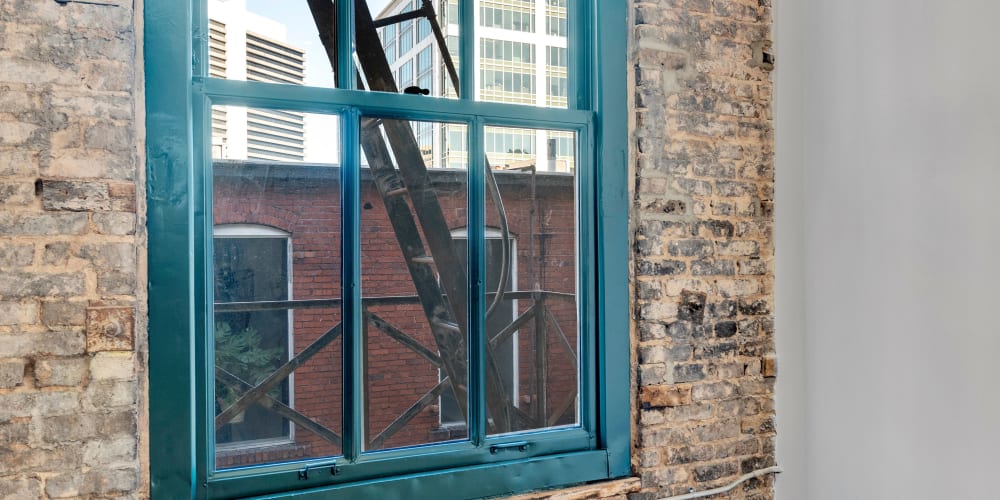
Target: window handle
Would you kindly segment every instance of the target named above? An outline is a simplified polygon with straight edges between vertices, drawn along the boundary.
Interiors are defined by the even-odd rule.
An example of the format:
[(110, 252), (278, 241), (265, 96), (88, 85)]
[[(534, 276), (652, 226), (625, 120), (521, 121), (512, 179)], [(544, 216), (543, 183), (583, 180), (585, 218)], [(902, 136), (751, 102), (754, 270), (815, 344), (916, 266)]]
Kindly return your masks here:
[(516, 442), (492, 445), (490, 447), (490, 454), (497, 454), (506, 451), (513, 451), (524, 452), (528, 450), (529, 444), (528, 442), (522, 442)]
[(330, 474), (333, 475), (338, 475), (341, 471), (341, 470), (336, 461), (326, 462), (308, 465), (298, 471), (298, 476), (299, 480), (308, 480), (310, 471), (329, 468)]

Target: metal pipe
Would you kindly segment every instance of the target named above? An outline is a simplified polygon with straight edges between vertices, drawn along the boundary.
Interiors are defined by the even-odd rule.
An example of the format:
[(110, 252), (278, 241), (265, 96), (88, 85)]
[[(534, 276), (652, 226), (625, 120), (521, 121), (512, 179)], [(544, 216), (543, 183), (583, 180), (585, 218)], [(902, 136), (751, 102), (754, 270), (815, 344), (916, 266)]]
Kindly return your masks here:
[(662, 498), (657, 500), (691, 500), (710, 496), (728, 492), (732, 490), (744, 482), (748, 480), (772, 473), (781, 473), (782, 469), (776, 466), (766, 468), (757, 470), (739, 477), (736, 481), (726, 486), (698, 492), (693, 492), (682, 495)]

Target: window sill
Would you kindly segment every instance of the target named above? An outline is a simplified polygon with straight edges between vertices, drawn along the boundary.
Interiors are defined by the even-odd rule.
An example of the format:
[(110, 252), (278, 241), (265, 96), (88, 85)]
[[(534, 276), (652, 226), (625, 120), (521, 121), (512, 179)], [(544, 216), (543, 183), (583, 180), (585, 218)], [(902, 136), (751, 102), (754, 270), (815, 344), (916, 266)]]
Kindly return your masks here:
[(504, 500), (592, 500), (625, 498), (626, 494), (637, 492), (641, 489), (640, 479), (635, 477), (602, 482), (567, 488), (539, 491), (507, 497)]

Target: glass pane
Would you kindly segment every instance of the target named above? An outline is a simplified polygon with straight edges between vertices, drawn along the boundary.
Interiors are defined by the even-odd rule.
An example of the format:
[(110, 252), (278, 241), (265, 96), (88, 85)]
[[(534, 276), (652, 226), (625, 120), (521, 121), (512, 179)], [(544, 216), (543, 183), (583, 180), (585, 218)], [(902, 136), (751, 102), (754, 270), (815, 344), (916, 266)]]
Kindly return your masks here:
[(563, 108), (568, 106), (568, 57), (567, 0), (479, 0), (478, 5), (478, 25), (476, 30), (477, 70), (477, 100)]
[(453, 234), (466, 226), (468, 168), (463, 156), (449, 155), (443, 138), (468, 136), (465, 125), (362, 118), (361, 140), (364, 157), (361, 180), (361, 258), (365, 321), (365, 450), (377, 450), (467, 438), (467, 375), (468, 371), (466, 306), (468, 285), (465, 247), (453, 240)]
[[(356, 13), (356, 33), (358, 57), (364, 77), (364, 88), (376, 91), (413, 93), (433, 96), (456, 97), (449, 66), (454, 69), (457, 79), (459, 54), (459, 20), (457, 0), (435, 0), (425, 4), (420, 0), (368, 0), (363, 4), (368, 8)], [(441, 46), (435, 34), (434, 26), (438, 27), (445, 46)]]
[[(342, 416), (342, 365), (340, 259), (340, 191), (336, 117), (218, 105), (213, 111), (214, 328), (215, 340), (215, 463), (219, 469), (337, 455), (341, 454)], [(285, 368), (292, 358), (302, 364), (293, 370)], [(311, 344), (319, 348), (316, 352), (305, 351)]]
[(579, 364), (579, 338), (577, 304), (577, 245), (575, 132), (486, 127), (486, 156), (493, 169), (497, 190), (492, 190), (488, 175), (486, 204), (487, 314), (487, 335), (490, 340), (487, 401), (491, 434), (578, 424)]
[[(210, 76), (225, 79), (330, 87), (335, 87), (334, 66), (320, 37), (320, 23), (333, 44), (335, 28), (328, 20), (334, 19), (332, 2), (317, 2), (316, 13), (319, 23), (314, 18), (314, 12), (305, 0), (284, 1), (270, 0), (208, 0)], [(336, 54), (331, 45), (329, 54)]]

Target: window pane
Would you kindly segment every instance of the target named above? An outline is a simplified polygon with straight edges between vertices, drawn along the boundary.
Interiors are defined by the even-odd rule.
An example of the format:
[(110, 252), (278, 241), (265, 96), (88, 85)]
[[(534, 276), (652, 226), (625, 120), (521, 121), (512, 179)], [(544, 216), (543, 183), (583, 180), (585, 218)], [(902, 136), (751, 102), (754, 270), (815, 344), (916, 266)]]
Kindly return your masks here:
[(568, 49), (567, 0), (480, 0), (479, 5), (479, 24), (476, 28), (478, 71), (477, 100), (511, 103), (562, 108), (568, 107)]
[[(486, 127), (487, 157), (495, 173), (496, 184), (503, 210), (490, 193), (487, 197), (486, 224), (491, 228), (486, 235), (487, 276), (491, 283), (487, 289), (487, 333), (492, 350), (487, 356), (492, 360), (488, 375), (499, 379), (501, 383), (488, 384), (487, 405), (491, 412), (490, 434), (578, 424), (579, 364), (579, 340), (577, 297), (577, 245), (575, 132)], [(511, 418), (507, 427), (497, 425), (504, 420), (493, 417), (506, 406)]]
[[(319, 29), (307, 2), (303, 1), (247, 0), (243, 2), (208, 0), (209, 28), (209, 76), (228, 79), (329, 87), (335, 87), (333, 66), (319, 37)], [(331, 34), (335, 33), (335, 27), (327, 23), (322, 27)], [(320, 12), (320, 19), (332, 19), (333, 15), (324, 15)]]
[[(426, 95), (456, 97), (444, 53), (449, 54), (457, 76), (458, 69), (459, 33), (458, 0), (437, 0), (429, 3), (431, 11), (423, 11), (423, 2), (406, 0), (367, 0), (367, 12), (357, 12), (355, 26), (359, 60), (365, 77), (364, 88), (377, 91), (403, 92), (409, 87), (414, 86), (427, 91)], [(415, 18), (396, 21), (379, 28), (373, 26), (387, 19), (408, 13), (415, 14)], [(438, 25), (445, 40), (446, 47), (441, 47), (432, 31), (432, 21)], [(377, 39), (370, 36), (373, 29), (381, 34)], [(393, 34), (395, 38), (385, 35), (386, 31)]]
[[(452, 231), (466, 226), (467, 188), (467, 167), (464, 156), (447, 153), (445, 137), (462, 138), (468, 136), (465, 125), (366, 118), (362, 119), (361, 141), (365, 160), (362, 170), (361, 203), (361, 259), (365, 322), (365, 449), (369, 451), (467, 438), (466, 391), (468, 374), (466, 305), (468, 281), (464, 247), (453, 241)], [(446, 398), (453, 406), (445, 408), (438, 398)]]
[[(340, 330), (340, 178), (337, 117), (231, 106), (216, 106), (212, 108), (214, 257), (215, 413), (215, 462), (218, 469), (337, 455), (341, 454), (342, 416), (342, 344)], [(283, 368), (293, 358), (303, 362), (294, 371)], [(322, 346), (317, 353), (302, 355), (310, 345)]]

